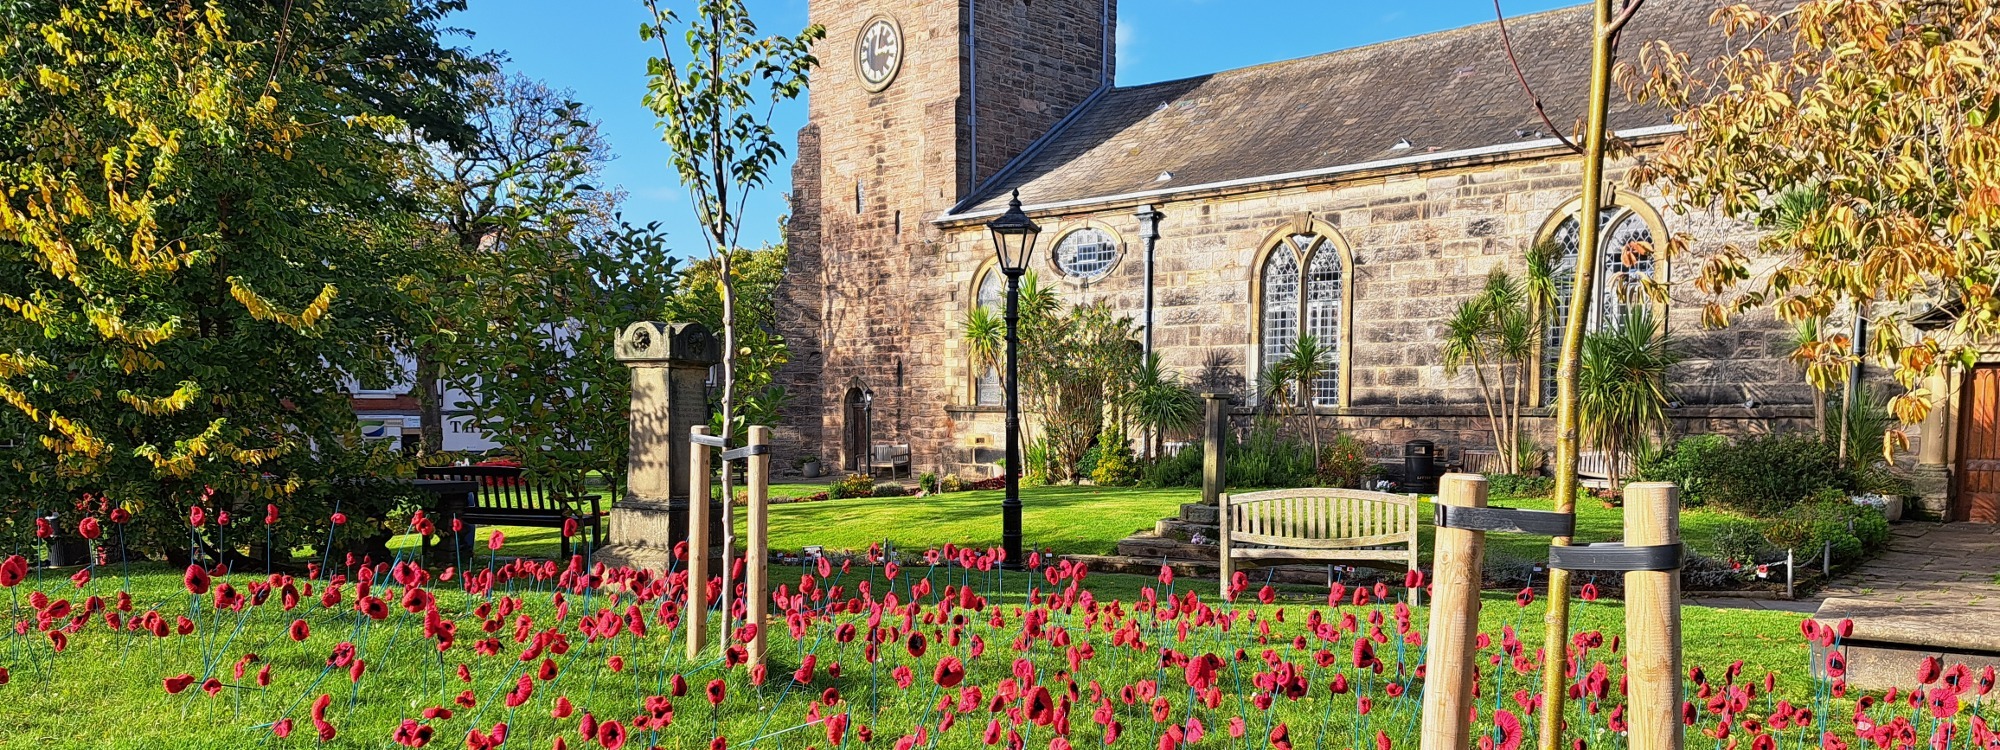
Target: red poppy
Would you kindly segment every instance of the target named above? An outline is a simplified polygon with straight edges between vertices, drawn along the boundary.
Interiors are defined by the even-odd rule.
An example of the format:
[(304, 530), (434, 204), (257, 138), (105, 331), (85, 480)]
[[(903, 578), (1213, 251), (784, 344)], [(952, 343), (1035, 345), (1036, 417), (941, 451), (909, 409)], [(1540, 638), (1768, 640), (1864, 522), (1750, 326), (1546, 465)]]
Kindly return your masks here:
[(718, 678), (711, 681), (706, 688), (706, 692), (707, 700), (713, 705), (718, 705), (724, 701), (726, 697), (726, 684), (723, 680)]
[(826, 735), (831, 746), (840, 748), (850, 720), (848, 713), (842, 713), (827, 718), (825, 722)]
[(597, 738), (606, 750), (619, 750), (625, 744), (627, 737), (625, 727), (616, 719), (604, 722), (597, 727)]
[(183, 674), (171, 677), (165, 678), (164, 683), (165, 690), (170, 694), (179, 694), (193, 684), (196, 678), (190, 674), (183, 673)]
[(206, 513), (205, 509), (198, 505), (190, 506), (188, 518), (190, 525), (197, 527), (204, 525), (206, 518)]
[(966, 674), (963, 664), (956, 656), (946, 656), (937, 665), (934, 672), (934, 682), (943, 689), (951, 689), (962, 683)]
[(1502, 709), (1496, 711), (1494, 715), (1494, 729), (1500, 735), (1495, 745), (1498, 750), (1518, 750), (1522, 740), (1522, 729), (1519, 719), (1512, 712)]
[(344, 513), (336, 512), (331, 514), (330, 520), (333, 525), (343, 525), (347, 522), (347, 517)]
[(264, 517), (264, 523), (267, 525), (274, 525), (279, 520), (279, 508), (274, 504), (267, 504), (266, 513)]
[(192, 594), (199, 596), (207, 593), (210, 587), (211, 579), (209, 572), (198, 564), (191, 564), (187, 567), (184, 577), (184, 584), (187, 590)]
[(1524, 588), (1517, 594), (1516, 599), (1517, 605), (1524, 608), (1532, 604), (1535, 599), (1535, 593), (1532, 587)]
[(1942, 674), (1941, 660), (1934, 656), (1927, 656), (1920, 663), (1918, 669), (1918, 677), (1921, 684), (1930, 684), (1937, 681)]
[(295, 619), (291, 624), (289, 628), (289, 637), (296, 642), (301, 642), (307, 639), (310, 634), (310, 628), (306, 620), (302, 619)]
[(497, 551), (501, 549), (504, 543), (505, 536), (501, 530), (496, 528), (491, 532), (487, 544), (489, 551)]
[(712, 738), (709, 746), (710, 750), (727, 750), (727, 741), (725, 737), (717, 736)]
[(112, 523), (121, 525), (130, 521), (130, 512), (123, 507), (111, 509), (109, 513), (109, 519)]
[(48, 539), (54, 537), (54, 528), (46, 518), (35, 518), (35, 525), (36, 529), (35, 534), (37, 539)]
[(99, 520), (94, 517), (85, 517), (79, 521), (78, 530), (80, 536), (87, 540), (97, 540), (101, 535), (101, 526)]
[(927, 640), (922, 633), (912, 633), (907, 640), (906, 646), (909, 653), (913, 658), (921, 658), (927, 649)]
[(28, 573), (27, 561), (20, 555), (10, 555), (4, 562), (0, 562), (0, 587), (12, 588), (20, 583)]

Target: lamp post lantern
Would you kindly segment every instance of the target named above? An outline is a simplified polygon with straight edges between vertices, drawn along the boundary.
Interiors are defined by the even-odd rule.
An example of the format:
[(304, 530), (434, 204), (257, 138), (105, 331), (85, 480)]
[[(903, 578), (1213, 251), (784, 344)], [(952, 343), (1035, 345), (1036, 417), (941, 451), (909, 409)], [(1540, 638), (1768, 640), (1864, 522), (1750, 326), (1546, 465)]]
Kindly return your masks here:
[(1006, 329), (1005, 404), (1005, 492), (1002, 506), (1004, 563), (1008, 568), (1024, 567), (1019, 477), (1021, 465), (1018, 373), (1018, 299), (1020, 279), (1026, 272), (1040, 228), (1023, 212), (1017, 189), (1013, 194), (1006, 211), (987, 225), (993, 236), (999, 269), (1008, 280), (1005, 316)]

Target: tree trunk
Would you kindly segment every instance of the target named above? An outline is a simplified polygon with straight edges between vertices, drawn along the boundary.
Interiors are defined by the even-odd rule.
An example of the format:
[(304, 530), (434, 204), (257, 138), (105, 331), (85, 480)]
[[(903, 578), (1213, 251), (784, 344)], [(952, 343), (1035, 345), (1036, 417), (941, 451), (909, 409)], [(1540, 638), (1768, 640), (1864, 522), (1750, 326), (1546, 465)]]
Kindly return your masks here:
[(442, 408), (441, 365), (438, 361), (436, 346), (426, 345), (419, 348), (416, 355), (415, 389), (418, 396), (421, 426), (420, 443), (420, 453), (428, 455), (443, 451), (444, 429)]

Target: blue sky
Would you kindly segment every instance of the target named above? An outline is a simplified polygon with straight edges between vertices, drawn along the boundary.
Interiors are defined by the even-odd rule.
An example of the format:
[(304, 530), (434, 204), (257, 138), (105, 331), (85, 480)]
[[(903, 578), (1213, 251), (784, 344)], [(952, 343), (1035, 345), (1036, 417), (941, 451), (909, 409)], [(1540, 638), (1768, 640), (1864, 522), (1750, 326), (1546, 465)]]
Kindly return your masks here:
[[(702, 254), (700, 234), (682, 189), (667, 163), (668, 154), (657, 133), (654, 117), (640, 103), (645, 87), (645, 61), (658, 45), (639, 41), (637, 31), (648, 16), (641, 0), (471, 0), (469, 9), (451, 23), (476, 34), (459, 42), (478, 50), (498, 50), (508, 57), (508, 68), (573, 92), (576, 100), (590, 105), (617, 157), (607, 168), (607, 182), (628, 190), (625, 217), (635, 223), (658, 221), (669, 231), (671, 244), (680, 254)], [(1492, 20), (1491, 0), (1404, 0), (1397, 2), (1334, 0), (1123, 0), (1119, 3), (1118, 84), (1131, 85), (1184, 77), (1318, 53)], [(744, 241), (751, 244), (777, 240), (776, 219), (786, 211), (783, 195), (789, 187), (789, 161), (749, 206)], [(807, 23), (807, 0), (747, 0), (764, 33), (795, 32)], [(1582, 0), (1501, 0), (1509, 17), (1578, 3)], [(805, 120), (802, 101), (780, 111), (774, 125), (788, 143)], [(688, 0), (665, 0), (669, 6), (685, 10)]]

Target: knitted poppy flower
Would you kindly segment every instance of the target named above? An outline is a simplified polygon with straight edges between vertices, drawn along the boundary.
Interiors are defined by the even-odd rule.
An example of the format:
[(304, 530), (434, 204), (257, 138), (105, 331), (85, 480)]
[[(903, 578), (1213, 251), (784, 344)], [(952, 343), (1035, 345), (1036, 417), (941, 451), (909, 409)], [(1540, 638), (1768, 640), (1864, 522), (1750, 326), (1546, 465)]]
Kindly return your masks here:
[(102, 532), (100, 521), (94, 517), (85, 517), (79, 521), (78, 530), (79, 535), (85, 539), (94, 541), (100, 537)]
[(296, 642), (301, 642), (307, 639), (310, 634), (310, 627), (305, 619), (296, 619), (289, 625), (289, 637)]
[(113, 523), (122, 525), (129, 522), (131, 517), (130, 512), (123, 507), (111, 509), (108, 515), (109, 520)]
[(329, 519), (333, 525), (344, 525), (347, 521), (347, 517), (344, 513), (336, 512), (331, 514), (330, 519)]
[(623, 747), (627, 739), (626, 730), (621, 722), (614, 719), (598, 724), (596, 737), (606, 750), (618, 750)]
[(726, 698), (727, 689), (724, 680), (718, 678), (713, 680), (707, 685), (706, 692), (707, 700), (713, 705), (718, 705), (723, 702)]
[(264, 517), (264, 523), (267, 525), (275, 525), (279, 519), (279, 508), (274, 504), (267, 504), (266, 513)]
[(12, 588), (20, 583), (26, 576), (28, 572), (28, 566), (25, 558), (19, 555), (10, 555), (4, 562), (0, 562), (0, 587)]
[(497, 551), (501, 549), (504, 543), (505, 537), (504, 533), (500, 529), (495, 529), (491, 532), (487, 544), (489, 551)]
[(188, 518), (190, 525), (197, 527), (204, 525), (206, 518), (206, 513), (205, 509), (198, 505), (190, 506)]
[(198, 596), (206, 594), (209, 590), (211, 583), (211, 577), (209, 572), (199, 564), (191, 564), (187, 567), (184, 577), (184, 585), (190, 593)]
[(165, 678), (164, 685), (166, 692), (170, 694), (179, 694), (193, 684), (196, 678), (191, 674), (184, 673), (176, 676)]
[(962, 683), (966, 674), (963, 664), (956, 656), (945, 656), (937, 665), (934, 671), (934, 681), (940, 688), (951, 689)]

